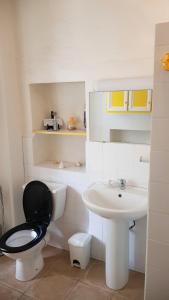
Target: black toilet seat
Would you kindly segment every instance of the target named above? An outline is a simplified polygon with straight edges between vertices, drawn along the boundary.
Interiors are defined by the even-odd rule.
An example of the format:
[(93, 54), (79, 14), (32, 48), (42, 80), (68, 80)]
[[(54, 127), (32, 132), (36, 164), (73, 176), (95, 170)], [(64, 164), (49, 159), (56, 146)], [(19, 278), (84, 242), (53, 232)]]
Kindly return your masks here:
[[(38, 224), (24, 223), (22, 224), (17, 226), (13, 228), (8, 231), (1, 237), (0, 242), (0, 248), (2, 252), (11, 253), (16, 253), (20, 252), (25, 251), (33, 247), (41, 241), (45, 235), (48, 227), (43, 224)], [(14, 234), (23, 230), (31, 230), (35, 232), (36, 233), (36, 237), (29, 242), (18, 247), (12, 247), (6, 244), (7, 240)]]
[[(46, 234), (47, 228), (51, 220), (53, 207), (52, 194), (47, 185), (40, 181), (36, 180), (28, 183), (25, 187), (23, 195), (23, 207), (26, 219), (26, 223), (24, 223), (13, 228), (6, 232), (0, 239), (0, 251), (8, 253), (17, 253), (28, 250), (40, 242)], [(10, 246), (11, 243), (16, 244), (12, 242), (16, 239), (9, 241), (6, 241), (14, 234), (23, 230), (27, 230), (31, 231), (31, 230), (35, 232), (35, 236), (33, 233), (27, 240), (29, 242), (24, 242), (23, 238), (23, 245), (20, 241), (19, 246)], [(18, 238), (19, 241), (19, 235)]]

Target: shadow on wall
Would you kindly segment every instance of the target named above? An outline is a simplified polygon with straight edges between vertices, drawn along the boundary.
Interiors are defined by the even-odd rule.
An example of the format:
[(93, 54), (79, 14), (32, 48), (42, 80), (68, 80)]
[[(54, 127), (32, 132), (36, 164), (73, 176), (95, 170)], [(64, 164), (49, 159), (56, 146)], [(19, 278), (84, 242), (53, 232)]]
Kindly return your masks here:
[[(130, 229), (129, 240), (129, 265), (130, 269), (132, 269), (136, 270), (140, 272), (145, 272), (145, 267), (146, 247), (146, 233), (147, 221), (147, 217), (145, 217), (141, 219), (136, 221), (136, 225), (131, 231)], [(144, 248), (143, 246), (144, 244)]]
[[(68, 186), (67, 193), (67, 197), (65, 211), (63, 217), (56, 221), (51, 223), (48, 229), (50, 235), (50, 239), (49, 244), (55, 247), (64, 249), (69, 250), (68, 243), (68, 239), (74, 234), (78, 232), (87, 232), (92, 235), (91, 252), (91, 257), (101, 260), (105, 260), (105, 240), (104, 223), (104, 219), (87, 210), (82, 200), (81, 192), (80, 191), (80, 187), (78, 187), (79, 191), (78, 191), (70, 186)], [(129, 237), (129, 245), (130, 249), (129, 254), (129, 268), (140, 271), (140, 272), (144, 272), (146, 249), (146, 218), (136, 221), (136, 227), (130, 232)]]
[(59, 248), (69, 249), (67, 240), (75, 233), (80, 232), (89, 232), (89, 213), (84, 204), (82, 200), (81, 193), (76, 190), (70, 186), (68, 186), (67, 191), (67, 196), (65, 209), (63, 217), (61, 218), (55, 222), (51, 222), (50, 226), (49, 226), (48, 230), (50, 234), (50, 245), (52, 245)]

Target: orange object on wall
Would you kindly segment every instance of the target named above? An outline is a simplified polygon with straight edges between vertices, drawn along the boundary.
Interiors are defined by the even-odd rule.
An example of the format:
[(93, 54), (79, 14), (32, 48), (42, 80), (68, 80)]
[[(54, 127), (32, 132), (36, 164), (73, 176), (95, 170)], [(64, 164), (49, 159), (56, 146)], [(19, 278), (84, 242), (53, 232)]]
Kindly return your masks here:
[(163, 70), (168, 71), (169, 71), (169, 52), (167, 53), (165, 53), (161, 59), (161, 63)]

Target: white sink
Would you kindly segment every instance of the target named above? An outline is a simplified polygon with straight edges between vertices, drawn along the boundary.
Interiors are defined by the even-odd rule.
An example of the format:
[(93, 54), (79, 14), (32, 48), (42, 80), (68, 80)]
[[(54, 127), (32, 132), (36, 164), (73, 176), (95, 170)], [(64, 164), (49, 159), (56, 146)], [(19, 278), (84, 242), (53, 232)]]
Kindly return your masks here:
[(108, 184), (102, 183), (95, 183), (86, 190), (83, 195), (83, 199), (88, 209), (101, 216), (105, 218), (120, 218), (129, 220), (132, 219), (138, 219), (145, 216), (147, 213), (147, 190), (144, 189), (127, 186), (126, 189), (122, 190), (117, 186), (112, 187)]
[(117, 184), (111, 185), (107, 183), (98, 182), (91, 185), (83, 194), (83, 200), (89, 210), (100, 216), (104, 218), (105, 222), (105, 226), (104, 228), (106, 236), (106, 284), (111, 288), (117, 290), (123, 288), (126, 284), (128, 280), (128, 267), (129, 245), (129, 220), (136, 220), (145, 216), (146, 216), (147, 212), (148, 194), (146, 189), (137, 188), (129, 186), (126, 186), (125, 190), (120, 189), (120, 185)]

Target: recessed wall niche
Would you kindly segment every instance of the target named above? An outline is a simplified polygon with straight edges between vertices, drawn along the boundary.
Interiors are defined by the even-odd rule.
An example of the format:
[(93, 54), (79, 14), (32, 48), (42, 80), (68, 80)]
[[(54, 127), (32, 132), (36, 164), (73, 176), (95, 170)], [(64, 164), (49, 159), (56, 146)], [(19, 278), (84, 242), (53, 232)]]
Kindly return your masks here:
[[(30, 84), (31, 107), (32, 121), (32, 131), (36, 134), (33, 134), (33, 150), (34, 164), (48, 164), (53, 162), (54, 166), (57, 166), (56, 162), (65, 161), (65, 166), (74, 165), (80, 161), (84, 166), (85, 160), (85, 134), (83, 121), (85, 105), (85, 82), (60, 82), (58, 83), (46, 83)], [(43, 119), (50, 118), (50, 111), (56, 111), (58, 116), (63, 120), (64, 127), (63, 128), (63, 136), (62, 134), (62, 130), (57, 132), (46, 131), (43, 125)], [(78, 131), (67, 131), (67, 121), (70, 116), (73, 116), (77, 118), (77, 127)]]
[(150, 145), (150, 131), (136, 130), (125, 130), (111, 129), (110, 132), (110, 142), (124, 143), (137, 144), (145, 144)]

